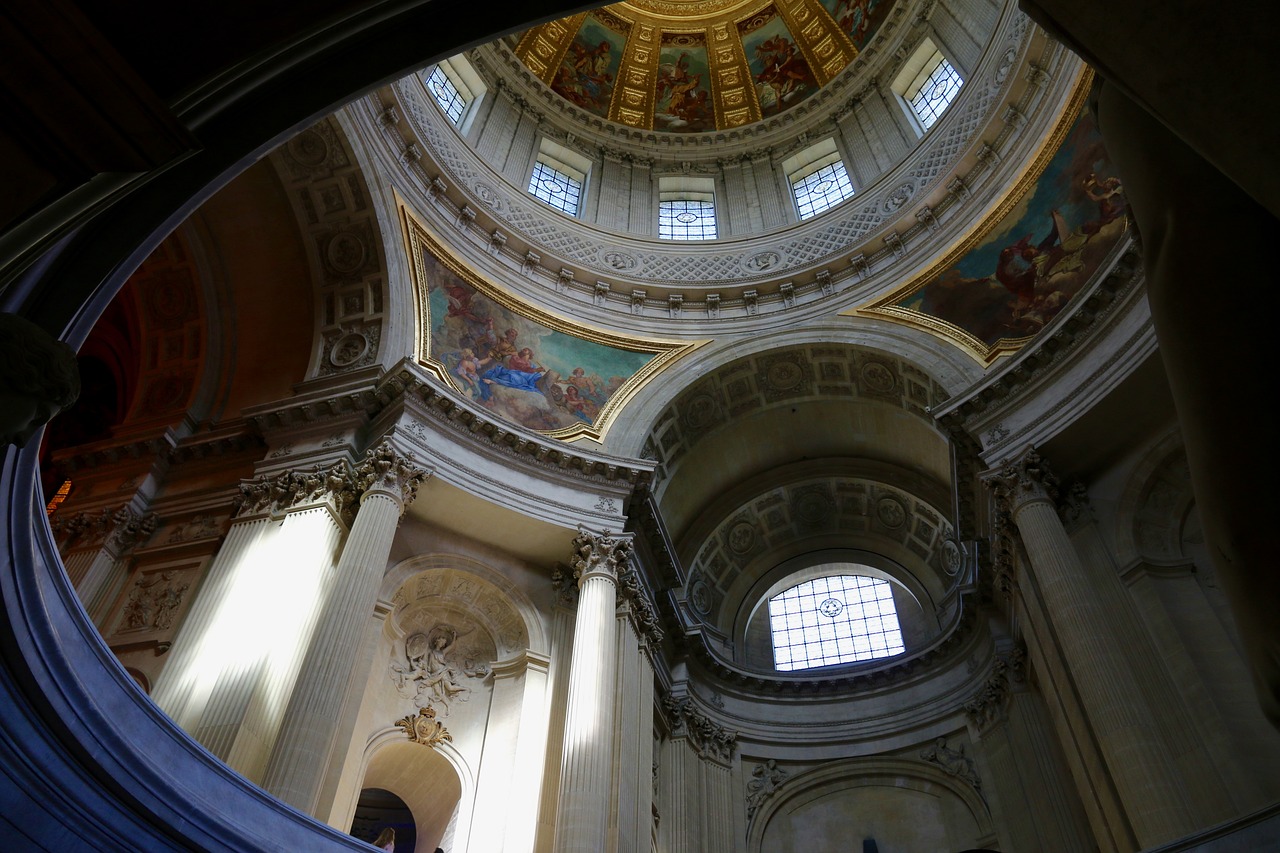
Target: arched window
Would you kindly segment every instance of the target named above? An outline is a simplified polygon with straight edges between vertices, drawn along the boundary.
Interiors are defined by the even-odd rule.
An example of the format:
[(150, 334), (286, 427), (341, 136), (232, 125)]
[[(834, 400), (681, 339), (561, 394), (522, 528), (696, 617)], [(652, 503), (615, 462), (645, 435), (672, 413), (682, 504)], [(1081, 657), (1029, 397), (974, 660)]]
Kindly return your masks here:
[(843, 574), (817, 578), (787, 589), (768, 600), (775, 669), (789, 671), (885, 658), (902, 653), (905, 649), (890, 583), (873, 577)]

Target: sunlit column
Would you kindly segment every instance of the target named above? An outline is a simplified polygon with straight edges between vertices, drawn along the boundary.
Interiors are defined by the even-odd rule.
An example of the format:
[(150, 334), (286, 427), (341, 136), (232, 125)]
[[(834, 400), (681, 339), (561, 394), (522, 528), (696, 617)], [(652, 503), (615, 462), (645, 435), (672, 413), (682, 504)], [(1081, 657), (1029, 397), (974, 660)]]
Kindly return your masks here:
[(1010, 513), (1023, 542), (1065, 660), (1081, 696), (1110, 773), (1139, 840), (1144, 847), (1189, 833), (1192, 829), (1180, 788), (1175, 784), (1176, 770), (1152, 723), (1150, 710), (1135, 694), (1133, 669), (1116, 644), (1114, 628), (1108, 621), (1055, 507), (1056, 480), (1033, 449), (987, 479), (1003, 509)]
[(579, 588), (579, 595), (569, 679), (555, 850), (599, 853), (605, 849), (610, 807), (616, 655), (616, 585), (619, 568), (631, 559), (631, 541), (581, 529), (574, 541), (571, 566)]
[(356, 493), (361, 495), (358, 511), (339, 559), (332, 587), (324, 602), (284, 716), (285, 723), (271, 753), (262, 785), (282, 800), (307, 813), (315, 813), (325, 781), (334, 736), (346, 722), (348, 686), (361, 649), (363, 631), (374, 610), (377, 594), (401, 515), (428, 475), (384, 441), (355, 468)]
[(225, 602), (224, 617), (197, 666), (217, 671), (216, 680), (191, 731), (194, 737), (232, 768), (254, 782), (260, 780), (273, 743), (281, 727), (285, 707), (326, 592), (332, 582), (334, 560), (344, 529), (329, 504), (323, 504), (289, 512), (267, 540), (259, 542), (250, 560), (242, 566), (241, 576)]
[(192, 604), (175, 637), (165, 667), (157, 679), (151, 695), (152, 700), (180, 726), (189, 731), (196, 722), (221, 665), (207, 663), (202, 671), (198, 663), (212, 661), (220, 625), (233, 620), (234, 615), (228, 608), (228, 600), (242, 578), (250, 574), (251, 558), (259, 542), (280, 527), (264, 515), (233, 520), (224, 541), (209, 566)]
[(545, 713), (549, 724), (539, 811), (536, 849), (541, 852), (551, 850), (554, 845), (555, 827), (558, 811), (560, 776), (564, 737), (563, 723), (566, 713), (569, 677), (578, 588), (568, 567), (556, 568), (551, 580), (555, 588), (555, 601), (551, 621), (551, 657), (547, 675), (549, 686)]

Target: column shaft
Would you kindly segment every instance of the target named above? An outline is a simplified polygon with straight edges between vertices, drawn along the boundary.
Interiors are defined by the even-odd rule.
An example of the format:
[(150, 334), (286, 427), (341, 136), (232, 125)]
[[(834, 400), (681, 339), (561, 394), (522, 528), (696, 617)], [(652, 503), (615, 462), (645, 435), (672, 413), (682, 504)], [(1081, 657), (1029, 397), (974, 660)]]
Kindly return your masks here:
[(180, 726), (190, 732), (203, 709), (201, 694), (206, 695), (218, 673), (205, 663), (214, 649), (210, 639), (220, 621), (234, 619), (235, 614), (227, 612), (227, 601), (243, 573), (242, 568), (261, 539), (277, 529), (279, 525), (264, 517), (234, 522), (196, 591), (194, 600), (175, 638), (165, 667), (155, 684), (152, 693), (152, 700)]
[(616, 590), (614, 578), (606, 572), (592, 572), (581, 576), (567, 703), (561, 777), (559, 817), (556, 832), (556, 850), (600, 853), (605, 850), (611, 787), (614, 680), (615, 676)]
[(1086, 579), (1085, 572), (1049, 498), (1027, 500), (1014, 510), (1014, 516), (1065, 656), (1090, 717), (1108, 765), (1140, 843), (1145, 847), (1186, 834), (1194, 830), (1169, 758), (1154, 729), (1148, 709), (1134, 695), (1135, 678), (1129, 664), (1115, 644), (1111, 625)]
[(333, 741), (338, 730), (352, 670), (361, 645), (362, 629), (372, 615), (379, 586), (391, 548), (402, 506), (399, 498), (382, 490), (366, 492), (339, 561), (333, 588), (324, 605), (285, 715), (285, 724), (270, 757), (262, 785), (288, 804), (308, 813), (314, 813)]

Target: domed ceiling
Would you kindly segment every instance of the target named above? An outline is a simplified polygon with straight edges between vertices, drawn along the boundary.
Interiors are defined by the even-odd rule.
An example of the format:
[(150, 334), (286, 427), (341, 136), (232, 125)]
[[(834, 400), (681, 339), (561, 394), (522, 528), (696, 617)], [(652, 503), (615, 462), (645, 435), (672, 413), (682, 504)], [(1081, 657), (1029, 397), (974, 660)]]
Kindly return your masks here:
[(589, 113), (629, 127), (677, 133), (693, 133), (738, 127), (779, 114), (803, 102), (852, 63), (875, 35), (895, 0), (630, 0), (535, 27), (516, 36), (516, 54), (522, 62), (557, 94)]

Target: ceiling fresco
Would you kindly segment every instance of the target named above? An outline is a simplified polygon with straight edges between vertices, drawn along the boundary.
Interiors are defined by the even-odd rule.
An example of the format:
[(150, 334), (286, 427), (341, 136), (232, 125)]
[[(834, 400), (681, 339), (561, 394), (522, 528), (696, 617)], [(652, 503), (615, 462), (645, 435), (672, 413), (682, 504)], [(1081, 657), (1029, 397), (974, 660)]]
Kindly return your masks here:
[(440, 379), (479, 406), (507, 420), (563, 440), (588, 438), (600, 441), (621, 408), (648, 381), (675, 360), (705, 342), (679, 343), (620, 337), (579, 326), (529, 307), (461, 263), (402, 205), (401, 212), (418, 298), (419, 357)]
[(631, 0), (534, 27), (514, 37), (516, 56), (555, 93), (589, 113), (628, 127), (676, 133), (691, 133), (734, 128), (774, 116), (802, 103), (853, 62), (875, 35), (894, 0), (684, 0)]
[(1085, 79), (1042, 153), (1022, 181), (972, 235), (920, 279), (861, 312), (885, 315), (939, 332), (955, 340), (985, 362), (1015, 349), (1051, 323), (1106, 263), (1129, 227), (1124, 191), (1092, 116), (1082, 103), (1090, 81)]

